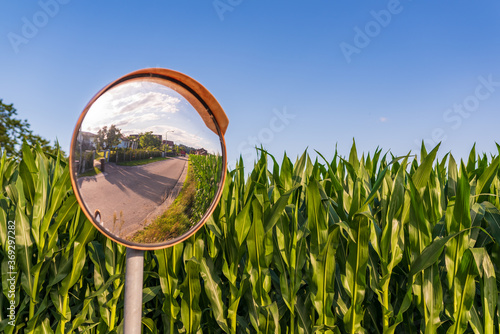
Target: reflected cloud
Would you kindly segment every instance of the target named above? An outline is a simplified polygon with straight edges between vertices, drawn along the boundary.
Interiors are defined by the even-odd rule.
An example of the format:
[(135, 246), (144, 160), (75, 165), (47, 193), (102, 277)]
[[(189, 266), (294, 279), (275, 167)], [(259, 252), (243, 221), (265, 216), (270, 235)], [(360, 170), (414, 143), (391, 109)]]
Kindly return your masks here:
[(177, 145), (184, 145), (198, 149), (203, 148), (213, 154), (221, 154), (221, 148), (218, 136), (208, 129), (198, 113), (190, 103), (180, 94), (168, 87), (152, 82), (133, 82), (120, 85), (103, 94), (90, 108), (82, 124), (82, 130), (95, 133), (105, 126), (109, 127), (114, 124), (125, 137), (134, 134), (144, 133), (151, 131), (155, 134), (162, 135), (162, 139), (172, 141)]

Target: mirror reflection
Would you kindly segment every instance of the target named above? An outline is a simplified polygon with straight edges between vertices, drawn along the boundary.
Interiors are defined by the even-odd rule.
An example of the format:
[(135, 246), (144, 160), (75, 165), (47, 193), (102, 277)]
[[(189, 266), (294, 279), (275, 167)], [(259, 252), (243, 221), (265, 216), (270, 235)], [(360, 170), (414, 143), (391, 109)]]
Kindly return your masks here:
[(81, 123), (73, 153), (73, 169), (79, 193), (87, 211), (94, 218), (94, 222), (111, 235), (138, 244), (160, 243), (186, 234), (199, 222), (214, 202), (221, 180), (223, 165), (221, 140), (214, 124), (207, 124), (207, 117), (202, 118), (200, 114), (183, 96), (173, 89), (164, 85), (144, 80), (136, 80), (118, 85), (101, 95), (88, 110)]

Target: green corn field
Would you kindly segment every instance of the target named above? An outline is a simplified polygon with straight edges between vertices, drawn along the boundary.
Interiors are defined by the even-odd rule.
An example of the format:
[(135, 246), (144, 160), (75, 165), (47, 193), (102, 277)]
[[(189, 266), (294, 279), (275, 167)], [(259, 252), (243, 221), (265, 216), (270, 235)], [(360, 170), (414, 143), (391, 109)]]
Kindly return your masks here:
[[(187, 241), (167, 249), (144, 252), (143, 333), (500, 333), (500, 183), (499, 156), (478, 155), (473, 147), (468, 161), (457, 161), (448, 153), (442, 160), (436, 157), (439, 146), (428, 152), (423, 145), (417, 159), (413, 156), (395, 157), (378, 149), (373, 154), (359, 157), (354, 144), (348, 157), (319, 158), (312, 161), (306, 152), (293, 163), (287, 156), (280, 162), (263, 150), (250, 173), (244, 171), (242, 160), (227, 175), (221, 201), (203, 228)], [(44, 154), (40, 149), (23, 145), (21, 160), (2, 156), (0, 162), (0, 258), (1, 264), (0, 333), (121, 333), (123, 328), (125, 248), (110, 241), (96, 231), (81, 211), (71, 189), (68, 163), (64, 158)], [(14, 288), (15, 324), (9, 324), (9, 310), (12, 294)], [(15, 253), (8, 232), (15, 221)]]

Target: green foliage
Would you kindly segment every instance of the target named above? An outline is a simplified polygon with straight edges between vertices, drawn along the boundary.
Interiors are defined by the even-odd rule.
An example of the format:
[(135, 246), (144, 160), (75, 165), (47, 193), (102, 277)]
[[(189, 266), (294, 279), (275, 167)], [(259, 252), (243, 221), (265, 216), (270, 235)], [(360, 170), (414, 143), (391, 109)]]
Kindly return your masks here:
[[(306, 152), (293, 164), (286, 154), (280, 166), (271, 155), (263, 152), (249, 175), (245, 175), (241, 159), (234, 170), (228, 172), (219, 205), (202, 229), (185, 242), (163, 250), (145, 252), (143, 323), (144, 333), (422, 333), (498, 333), (500, 311), (498, 293), (500, 285), (500, 179), (498, 157), (477, 156), (473, 150), (467, 163), (457, 164), (451, 155), (440, 161), (436, 159), (437, 148), (428, 153), (423, 146), (420, 162), (404, 157), (381, 156), (381, 151), (359, 158), (354, 145), (347, 161), (336, 154), (332, 161), (312, 162)], [(97, 233), (81, 212), (70, 187), (68, 169), (65, 160), (44, 155), (40, 148), (31, 149), (25, 144), (22, 161), (17, 162), (3, 155), (0, 164), (0, 234), (3, 295), (0, 299), (0, 332), (110, 333), (123, 331), (123, 298), (125, 249)], [(16, 220), (16, 328), (7, 325), (7, 223)]]

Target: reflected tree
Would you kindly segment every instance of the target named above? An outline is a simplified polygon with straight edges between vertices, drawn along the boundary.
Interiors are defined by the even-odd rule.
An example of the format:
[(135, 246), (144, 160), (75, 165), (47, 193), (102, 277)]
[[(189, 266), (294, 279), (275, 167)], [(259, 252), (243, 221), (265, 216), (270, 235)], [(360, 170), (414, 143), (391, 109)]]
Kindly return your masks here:
[(141, 133), (139, 136), (139, 142), (140, 148), (160, 148), (161, 144), (161, 140), (160, 139), (157, 135), (153, 135), (153, 131), (150, 131), (145, 133)]
[(105, 126), (97, 132), (97, 135), (95, 139), (96, 147), (99, 149), (110, 149), (115, 147), (119, 145), (121, 140), (122, 135), (121, 133), (121, 129), (117, 128), (114, 124), (109, 127)]

